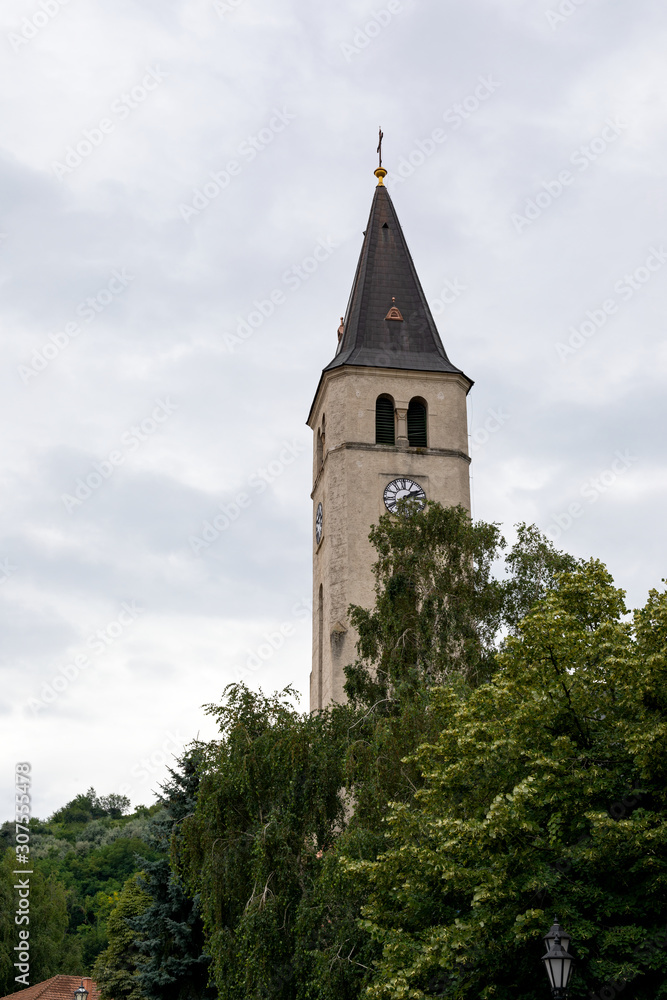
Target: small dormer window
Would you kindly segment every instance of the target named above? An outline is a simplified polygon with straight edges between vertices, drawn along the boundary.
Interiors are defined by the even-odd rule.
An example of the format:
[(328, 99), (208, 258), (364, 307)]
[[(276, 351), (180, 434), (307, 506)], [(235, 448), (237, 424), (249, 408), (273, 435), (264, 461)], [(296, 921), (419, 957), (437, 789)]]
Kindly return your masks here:
[(400, 311), (396, 305), (396, 301), (395, 297), (392, 297), (392, 305), (389, 311), (385, 317), (385, 321), (390, 320), (396, 321), (403, 322), (403, 317)]

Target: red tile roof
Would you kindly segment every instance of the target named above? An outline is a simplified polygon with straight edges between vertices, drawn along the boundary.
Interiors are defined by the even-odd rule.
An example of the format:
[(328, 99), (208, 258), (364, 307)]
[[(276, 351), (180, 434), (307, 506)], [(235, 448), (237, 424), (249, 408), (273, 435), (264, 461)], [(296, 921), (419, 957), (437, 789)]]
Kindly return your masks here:
[[(81, 986), (82, 976), (57, 975), (43, 982), (27, 987), (0, 999), (1, 1000), (39, 1000), (74, 1000), (74, 992)], [(83, 977), (83, 986), (89, 993), (87, 1000), (100, 1000), (100, 993), (95, 983), (89, 978)]]

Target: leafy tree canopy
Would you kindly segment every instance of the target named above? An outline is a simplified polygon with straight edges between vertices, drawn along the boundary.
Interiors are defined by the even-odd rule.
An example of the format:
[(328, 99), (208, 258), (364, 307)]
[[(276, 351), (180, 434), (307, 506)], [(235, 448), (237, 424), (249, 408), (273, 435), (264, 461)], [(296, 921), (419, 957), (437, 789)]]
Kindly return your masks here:
[[(370, 536), (376, 548), (376, 606), (350, 609), (359, 637), (356, 661), (346, 669), (348, 703), (311, 715), (297, 710), (292, 689), (268, 696), (231, 684), (220, 706), (207, 706), (219, 727), (219, 739), (192, 744), (172, 772), (159, 804), (127, 816), (120, 796), (80, 795), (44, 824), (33, 821), (32, 853), (45, 907), (54, 909), (49, 931), (37, 945), (44, 970), (59, 951), (95, 973), (108, 1000), (212, 1000), (209, 972), (222, 1000), (538, 1000), (548, 988), (540, 966), (541, 938), (556, 915), (569, 927), (578, 959), (573, 997), (606, 988), (640, 1000), (667, 997), (667, 594), (652, 592), (645, 607), (631, 617), (604, 566), (559, 553), (534, 527), (518, 525), (516, 543), (508, 550), (497, 525), (471, 522), (466, 511), (429, 504), (383, 517)], [(6, 975), (11, 925), (0, 916), (0, 974)], [(0, 902), (11, 901), (3, 881)]]
[(393, 805), (389, 817), (386, 850), (376, 861), (346, 861), (350, 877), (364, 880), (368, 893), (363, 925), (383, 951), (367, 998), (374, 1000), (441, 996), (533, 1000), (546, 995), (540, 968), (541, 939), (556, 912), (573, 937), (578, 961), (572, 996), (584, 996), (615, 981), (632, 983), (628, 994), (643, 1000), (667, 996), (667, 626), (667, 594), (652, 592), (645, 607), (626, 623), (623, 596), (600, 563), (592, 561), (563, 577), (506, 641), (493, 678), (465, 697), (451, 685), (434, 693), (432, 709), (439, 719), (440, 735), (417, 749), (412, 758), (424, 779), (412, 802)]
[[(141, 806), (131, 815), (120, 815), (127, 807), (126, 799), (116, 794), (100, 797), (91, 789), (86, 793), (78, 796), (47, 820), (32, 819), (30, 823), (30, 857), (36, 883), (46, 880), (54, 901), (59, 899), (65, 907), (64, 939), (56, 949), (61, 958), (55, 971), (76, 974), (89, 974), (96, 957), (107, 945), (107, 920), (128, 877), (139, 870), (145, 862), (168, 856), (166, 845), (158, 849), (152, 844), (149, 832), (151, 816), (160, 809), (159, 805), (148, 808)], [(5, 864), (12, 865), (15, 830), (15, 822), (5, 822), (1, 828), (0, 853)], [(15, 943), (11, 929), (6, 937), (0, 936), (0, 967), (11, 965), (10, 953)], [(48, 966), (31, 965), (31, 983)], [(40, 920), (35, 935), (50, 934)], [(60, 927), (54, 916), (53, 928)]]
[(181, 878), (170, 866), (168, 855), (171, 840), (178, 842), (182, 820), (194, 811), (199, 781), (199, 751), (196, 745), (186, 752), (170, 772), (170, 778), (163, 787), (160, 799), (162, 810), (154, 819), (151, 826), (156, 846), (165, 851), (165, 857), (144, 865), (143, 887), (150, 901), (148, 907), (131, 922), (143, 960), (138, 972), (139, 987), (149, 1000), (213, 1000), (216, 991), (208, 986), (211, 960), (204, 943), (204, 933), (199, 894), (188, 897)]
[[(30, 924), (20, 926), (30, 933), (30, 983), (37, 983), (62, 971), (63, 966), (76, 968), (80, 962), (80, 949), (77, 941), (68, 935), (67, 893), (63, 885), (52, 876), (46, 876), (37, 869), (30, 876)], [(24, 985), (16, 982), (15, 978), (19, 973), (14, 966), (19, 927), (14, 923), (14, 916), (17, 906), (17, 897), (14, 887), (18, 877), (12, 872), (16, 866), (12, 852), (6, 851), (0, 861), (0, 994), (4, 996), (19, 991)]]
[(515, 630), (519, 622), (557, 581), (559, 573), (575, 569), (578, 560), (557, 550), (534, 526), (517, 525), (518, 538), (505, 560), (506, 577), (499, 579), (493, 574), (507, 545), (497, 525), (472, 521), (464, 507), (447, 508), (430, 501), (418, 512), (407, 500), (399, 502), (399, 517), (386, 514), (371, 531), (370, 538), (379, 556), (374, 568), (376, 579), (376, 603), (374, 609), (351, 608), (351, 620), (359, 635), (357, 661), (347, 669), (346, 693), (353, 704), (391, 708), (411, 697), (421, 698), (431, 687), (458, 679), (473, 685), (489, 678), (495, 666), (499, 638), (503, 629)]
[(178, 865), (191, 891), (199, 893), (216, 983), (221, 998), (239, 1000), (254, 997), (290, 999), (309, 959), (298, 931), (300, 906), (322, 867), (323, 853), (331, 847), (344, 821), (344, 755), (350, 714), (342, 707), (320, 715), (300, 715), (290, 703), (291, 689), (269, 697), (253, 693), (240, 684), (227, 687), (225, 703), (207, 709), (218, 721), (222, 738), (199, 746), (201, 780), (194, 814), (183, 821), (182, 834), (174, 843)]
[(91, 787), (85, 794), (80, 794), (65, 806), (55, 812), (51, 818), (51, 823), (66, 826), (86, 824), (92, 820), (107, 817), (118, 819), (130, 810), (130, 800), (125, 796), (114, 793), (100, 797), (96, 794), (95, 789)]
[(665, 595), (652, 594), (647, 606), (628, 623), (623, 598), (601, 565), (561, 554), (533, 527), (522, 525), (497, 577), (505, 545), (496, 525), (472, 524), (466, 512), (430, 504), (422, 511), (382, 519), (371, 535), (377, 550), (375, 609), (350, 611), (359, 636), (357, 661), (347, 669), (348, 703), (311, 716), (296, 711), (287, 692), (269, 697), (232, 685), (222, 705), (208, 708), (220, 724), (220, 740), (198, 746), (200, 783), (193, 813), (182, 822), (172, 848), (185, 884), (200, 897), (216, 984), (223, 1000), (267, 997), (282, 1000), (417, 1000), (434, 997), (536, 1000), (548, 988), (540, 965), (541, 941), (557, 910), (576, 940), (578, 959), (577, 994), (624, 976), (640, 999), (662, 995), (666, 973), (659, 935), (667, 916), (665, 885)]
[(98, 958), (95, 967), (105, 1000), (211, 1000), (215, 993), (208, 988), (210, 957), (204, 950), (204, 932), (197, 898), (188, 898), (178, 875), (171, 870), (168, 857), (171, 838), (177, 839), (179, 824), (194, 808), (199, 777), (197, 771), (198, 752), (196, 748), (187, 752), (170, 772), (170, 778), (163, 788), (158, 811), (150, 820), (146, 839), (151, 847), (162, 853), (153, 860), (143, 859), (143, 872), (130, 876), (120, 894), (114, 893), (112, 911), (107, 923), (108, 945)]
[(150, 906), (150, 900), (142, 885), (142, 873), (135, 873), (124, 885), (108, 921), (110, 944), (98, 957), (93, 970), (93, 977), (100, 988), (103, 1000), (146, 1000), (139, 983), (138, 972), (143, 962), (136, 933), (132, 927), (132, 919), (141, 915)]

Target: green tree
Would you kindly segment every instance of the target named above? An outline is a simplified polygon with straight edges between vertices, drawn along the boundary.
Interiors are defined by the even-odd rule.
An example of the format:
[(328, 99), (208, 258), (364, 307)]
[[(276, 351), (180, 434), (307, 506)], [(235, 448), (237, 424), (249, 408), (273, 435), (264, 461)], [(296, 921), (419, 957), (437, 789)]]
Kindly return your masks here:
[[(30, 955), (29, 981), (32, 986), (64, 970), (79, 973), (81, 960), (77, 945), (68, 935), (67, 892), (63, 884), (52, 876), (47, 877), (36, 868), (29, 876), (30, 884), (30, 903), (29, 924), (19, 925), (29, 931)], [(0, 864), (0, 989), (3, 995), (18, 991), (24, 984), (16, 982), (17, 970), (13, 967), (16, 960), (14, 948), (18, 943), (19, 926), (15, 925), (14, 914), (17, 908), (17, 894), (14, 888), (17, 878), (13, 871), (16, 866), (12, 849), (5, 851)]]
[(171, 869), (167, 858), (145, 864), (145, 878), (141, 884), (150, 902), (146, 909), (137, 917), (132, 920), (130, 925), (135, 932), (137, 946), (144, 960), (138, 970), (138, 979), (143, 995), (151, 1000), (191, 1000), (215, 996), (215, 991), (208, 990), (209, 956), (205, 951), (203, 925), (200, 914), (199, 896), (191, 899), (187, 896), (181, 880)]
[(508, 577), (504, 582), (503, 621), (512, 633), (516, 633), (520, 623), (536, 604), (543, 600), (549, 591), (558, 589), (560, 574), (573, 572), (584, 564), (584, 560), (577, 559), (569, 554), (556, 549), (552, 542), (534, 526), (521, 523), (516, 526), (517, 532), (517, 541), (505, 558), (505, 564)]
[(331, 847), (344, 820), (343, 778), (348, 714), (342, 707), (318, 715), (302, 715), (290, 704), (291, 689), (270, 697), (254, 694), (242, 685), (228, 686), (224, 704), (207, 708), (220, 727), (221, 739), (200, 746), (200, 782), (194, 814), (184, 820), (174, 845), (179, 868), (191, 893), (199, 893), (218, 993), (223, 1000), (247, 1000), (258, 997), (291, 1000), (307, 981), (310, 958), (298, 935), (303, 915), (300, 909), (323, 865), (323, 854)]
[(351, 620), (359, 635), (357, 661), (346, 670), (346, 693), (353, 703), (368, 706), (386, 706), (414, 695), (419, 696), (434, 686), (462, 678), (472, 686), (489, 677), (494, 666), (502, 626), (514, 632), (529, 610), (552, 589), (557, 589), (560, 573), (573, 571), (582, 562), (559, 550), (533, 525), (517, 524), (517, 541), (505, 558), (505, 579), (493, 576), (506, 545), (497, 525), (473, 521), (462, 507), (450, 508), (429, 501), (421, 512), (403, 500), (398, 506), (402, 516), (384, 515), (369, 535), (379, 557), (373, 568), (376, 579), (376, 601), (374, 609), (351, 607)]
[(151, 901), (145, 911), (131, 922), (137, 932), (138, 946), (144, 958), (138, 976), (142, 992), (151, 1000), (196, 1000), (216, 997), (215, 990), (208, 986), (211, 959), (204, 946), (204, 932), (198, 893), (191, 899), (186, 893), (182, 880), (169, 864), (168, 854), (171, 840), (177, 841), (182, 820), (194, 812), (199, 781), (198, 767), (200, 754), (196, 748), (187, 751), (170, 772), (170, 779), (162, 788), (160, 799), (163, 810), (152, 820), (151, 829), (156, 847), (165, 852), (165, 858), (143, 864), (146, 875), (143, 888)]
[(496, 637), (503, 621), (504, 587), (492, 574), (494, 561), (505, 544), (496, 525), (472, 522), (468, 512), (461, 507), (447, 508), (431, 501), (419, 512), (407, 501), (399, 503), (399, 516), (384, 515), (369, 536), (379, 556), (374, 568), (376, 579), (376, 605), (370, 610), (356, 606), (351, 609), (351, 620), (359, 635), (357, 662), (346, 670), (346, 692), (353, 704), (380, 705), (402, 700), (457, 676), (475, 684), (490, 673), (494, 662)]
[(141, 989), (138, 976), (144, 961), (133, 923), (150, 905), (150, 899), (143, 886), (143, 873), (135, 873), (127, 880), (117, 898), (108, 920), (109, 945), (97, 958), (92, 975), (100, 989), (103, 1000), (147, 1000)]
[(93, 820), (108, 816), (113, 819), (118, 819), (129, 810), (130, 801), (127, 797), (113, 793), (106, 796), (99, 797), (92, 786), (85, 794), (80, 794), (51, 817), (51, 822), (58, 824), (85, 824)]
[(110, 911), (109, 898), (121, 890), (129, 878), (148, 861), (160, 859), (161, 852), (148, 844), (149, 835), (146, 829), (141, 836), (120, 836), (108, 843), (93, 845), (80, 853), (71, 852), (61, 859), (43, 861), (44, 867), (51, 866), (71, 891), (69, 901), (69, 933), (76, 936), (80, 942), (84, 967), (90, 968), (99, 954), (108, 945), (107, 922)]
[(359, 632), (358, 661), (347, 670), (349, 703), (311, 716), (298, 713), (283, 696), (256, 696), (242, 687), (229, 687), (225, 705), (208, 710), (218, 717), (222, 739), (200, 747), (200, 781), (194, 813), (175, 829), (174, 853), (190, 893), (200, 895), (216, 982), (222, 998), (271, 997), (287, 1000), (355, 1000), (372, 981), (383, 946), (359, 920), (369, 885), (342, 861), (373, 863), (386, 848), (385, 819), (392, 801), (410, 808), (425, 780), (415, 750), (422, 744), (439, 740), (443, 718), (432, 698), (436, 684), (445, 685), (464, 704), (473, 690), (494, 673), (501, 630), (516, 628), (516, 616), (530, 609), (558, 581), (558, 572), (576, 565), (533, 529), (519, 526), (518, 539), (507, 560), (508, 579), (496, 579), (492, 574), (504, 544), (496, 525), (472, 524), (466, 511), (429, 504), (422, 512), (405, 508), (402, 517), (385, 516), (371, 536), (377, 550), (377, 604), (371, 612), (355, 607), (351, 615)]
[(0, 992), (4, 996), (14, 991), (14, 984), (15, 971), (13, 967), (13, 949), (17, 942), (17, 928), (14, 922), (15, 898), (15, 892), (13, 888), (14, 878), (8, 879), (14, 866), (9, 867), (11, 854), (7, 851), (3, 856), (0, 871)]
[(640, 1000), (667, 997), (667, 595), (652, 592), (646, 607), (627, 623), (623, 598), (601, 563), (592, 561), (563, 576), (507, 640), (493, 678), (465, 696), (452, 685), (434, 693), (432, 703), (442, 732), (412, 755), (424, 783), (411, 802), (396, 803), (390, 812), (385, 852), (374, 861), (347, 859), (349, 876), (364, 883), (368, 894), (363, 925), (383, 951), (366, 997), (376, 1000), (431, 997), (536, 1000), (545, 995), (540, 940), (556, 912), (572, 935), (578, 960), (572, 995), (585, 996), (589, 990), (616, 989)]
[(495, 524), (473, 523), (465, 510), (431, 503), (419, 512), (404, 502), (403, 516), (384, 515), (370, 535), (379, 557), (374, 567), (376, 579), (376, 605), (371, 611), (354, 606), (351, 617), (359, 633), (358, 660), (347, 671), (346, 692), (362, 716), (355, 724), (347, 755), (347, 783), (354, 789), (355, 809), (351, 824), (376, 833), (379, 848), (382, 842), (382, 822), (390, 801), (410, 802), (421, 781), (421, 773), (410, 756), (419, 743), (436, 739), (439, 721), (430, 704), (433, 687), (442, 684), (455, 687), (464, 700), (473, 687), (494, 670), (502, 628), (516, 630), (519, 620), (558, 583), (559, 573), (576, 568), (578, 560), (557, 550), (534, 526), (517, 525), (517, 540), (505, 560), (506, 578), (493, 577), (506, 544)]

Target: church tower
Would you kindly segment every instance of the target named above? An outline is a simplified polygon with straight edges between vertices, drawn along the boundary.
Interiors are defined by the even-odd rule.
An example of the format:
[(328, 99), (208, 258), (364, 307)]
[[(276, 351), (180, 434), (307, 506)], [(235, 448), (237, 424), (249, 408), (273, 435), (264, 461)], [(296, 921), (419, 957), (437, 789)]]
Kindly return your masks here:
[(473, 382), (449, 361), (427, 303), (384, 179), (386, 172), (381, 166), (375, 173), (378, 181), (347, 310), (339, 329), (336, 355), (323, 371), (307, 422), (314, 434), (313, 465), (313, 663), (310, 685), (311, 712), (344, 700), (344, 667), (355, 660), (357, 637), (347, 618), (350, 603), (371, 608), (375, 600), (372, 566), (376, 555), (368, 539), (371, 527), (403, 497), (425, 498), (470, 509), (469, 466), (466, 396)]

